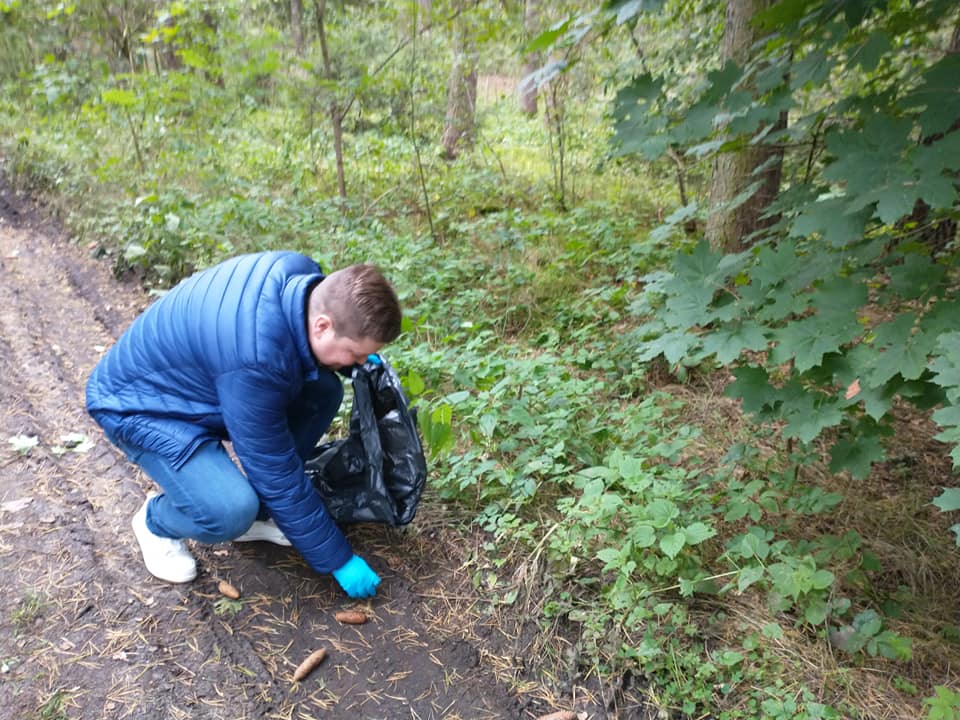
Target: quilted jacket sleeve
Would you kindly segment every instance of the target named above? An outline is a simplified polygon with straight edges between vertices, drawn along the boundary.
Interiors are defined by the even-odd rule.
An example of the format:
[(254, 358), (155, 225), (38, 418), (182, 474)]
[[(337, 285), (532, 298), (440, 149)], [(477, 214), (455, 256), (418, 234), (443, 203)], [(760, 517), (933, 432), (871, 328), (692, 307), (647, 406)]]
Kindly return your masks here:
[(221, 375), (217, 380), (217, 392), (220, 399), (225, 426), (233, 443), (234, 450), (249, 480), (276, 523), (309, 564), (319, 573), (329, 573), (345, 564), (352, 556), (352, 550), (347, 540), (330, 516), (304, 470), (303, 464), (295, 450), (294, 440), (287, 423), (287, 409), (290, 391), (289, 381), (262, 369), (239, 369)]

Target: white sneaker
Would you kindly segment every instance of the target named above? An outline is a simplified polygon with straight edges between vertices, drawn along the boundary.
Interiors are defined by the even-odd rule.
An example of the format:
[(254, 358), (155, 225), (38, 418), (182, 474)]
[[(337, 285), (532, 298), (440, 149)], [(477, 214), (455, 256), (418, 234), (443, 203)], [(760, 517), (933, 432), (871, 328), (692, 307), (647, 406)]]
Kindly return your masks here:
[(291, 546), (291, 543), (271, 518), (265, 521), (254, 521), (250, 528), (243, 534), (233, 540), (235, 542), (264, 541), (283, 546)]
[(146, 507), (152, 497), (148, 497), (137, 513), (133, 516), (131, 523), (134, 533), (139, 544), (145, 565), (150, 573), (161, 580), (173, 583), (182, 583), (194, 580), (197, 574), (196, 562), (183, 540), (164, 538), (153, 534), (146, 525)]

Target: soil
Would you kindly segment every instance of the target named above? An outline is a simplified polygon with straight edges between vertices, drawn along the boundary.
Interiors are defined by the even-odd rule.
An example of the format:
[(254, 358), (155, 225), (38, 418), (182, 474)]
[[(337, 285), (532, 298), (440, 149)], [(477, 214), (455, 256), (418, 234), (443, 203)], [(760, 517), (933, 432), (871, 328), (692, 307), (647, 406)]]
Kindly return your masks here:
[[(403, 531), (378, 526), (350, 528), (350, 539), (384, 579), (375, 600), (351, 603), (331, 577), (314, 574), (294, 550), (263, 543), (192, 545), (201, 572), (193, 583), (173, 586), (156, 580), (145, 569), (128, 523), (153, 483), (109, 444), (83, 410), (84, 383), (93, 366), (135, 316), (152, 301), (135, 281), (119, 282), (106, 262), (97, 260), (0, 179), (0, 579), (0, 718), (290, 718), (532, 718), (561, 709), (575, 710), (579, 719), (641, 716), (611, 711), (572, 674), (566, 680), (549, 677), (537, 661), (535, 626), (516, 617), (508, 623), (471, 590), (464, 535), (444, 525), (442, 507), (422, 509), (413, 525)], [(296, 665), (321, 646), (327, 650), (326, 660), (302, 682), (291, 680)], [(333, 617), (337, 610), (361, 608), (371, 619), (360, 626), (340, 625)], [(240, 589), (240, 599), (232, 602), (217, 591), (222, 579)], [(37, 438), (32, 449), (8, 440), (20, 437)]]

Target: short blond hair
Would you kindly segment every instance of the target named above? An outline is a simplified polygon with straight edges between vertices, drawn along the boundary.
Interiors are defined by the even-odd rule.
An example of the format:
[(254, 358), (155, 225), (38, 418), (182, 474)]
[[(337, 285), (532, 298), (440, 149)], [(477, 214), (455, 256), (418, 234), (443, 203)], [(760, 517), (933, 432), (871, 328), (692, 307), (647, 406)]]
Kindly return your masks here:
[(332, 321), (336, 334), (356, 340), (370, 339), (383, 344), (396, 340), (401, 330), (402, 312), (395, 290), (376, 265), (368, 264), (355, 264), (332, 273), (312, 289), (309, 305), (309, 314), (311, 318), (321, 314), (327, 315)]

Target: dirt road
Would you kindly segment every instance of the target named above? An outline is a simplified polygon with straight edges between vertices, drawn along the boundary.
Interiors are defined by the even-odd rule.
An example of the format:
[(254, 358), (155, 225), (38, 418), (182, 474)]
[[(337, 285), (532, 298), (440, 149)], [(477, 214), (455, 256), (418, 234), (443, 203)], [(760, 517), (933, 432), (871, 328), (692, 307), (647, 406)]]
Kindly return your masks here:
[[(583, 700), (552, 698), (546, 686), (524, 675), (524, 651), (500, 656), (475, 633), (486, 622), (490, 638), (499, 630), (454, 597), (459, 559), (446, 546), (440, 522), (426, 518), (404, 532), (377, 527), (351, 531), (351, 538), (384, 579), (378, 598), (360, 606), (371, 618), (364, 626), (339, 625), (332, 615), (353, 605), (330, 577), (315, 575), (292, 550), (261, 543), (195, 546), (201, 573), (194, 583), (174, 587), (154, 580), (143, 567), (128, 522), (152, 484), (104, 440), (83, 409), (83, 384), (98, 358), (150, 299), (134, 284), (118, 283), (105, 263), (96, 261), (0, 183), (0, 579), (0, 718), (221, 718), (233, 720), (244, 718), (533, 718), (560, 707), (584, 710)], [(295, 666), (320, 646), (328, 650), (327, 660), (303, 682), (291, 681)], [(239, 601), (225, 600), (216, 589), (223, 578), (242, 590)], [(593, 709), (579, 717), (601, 718)]]

